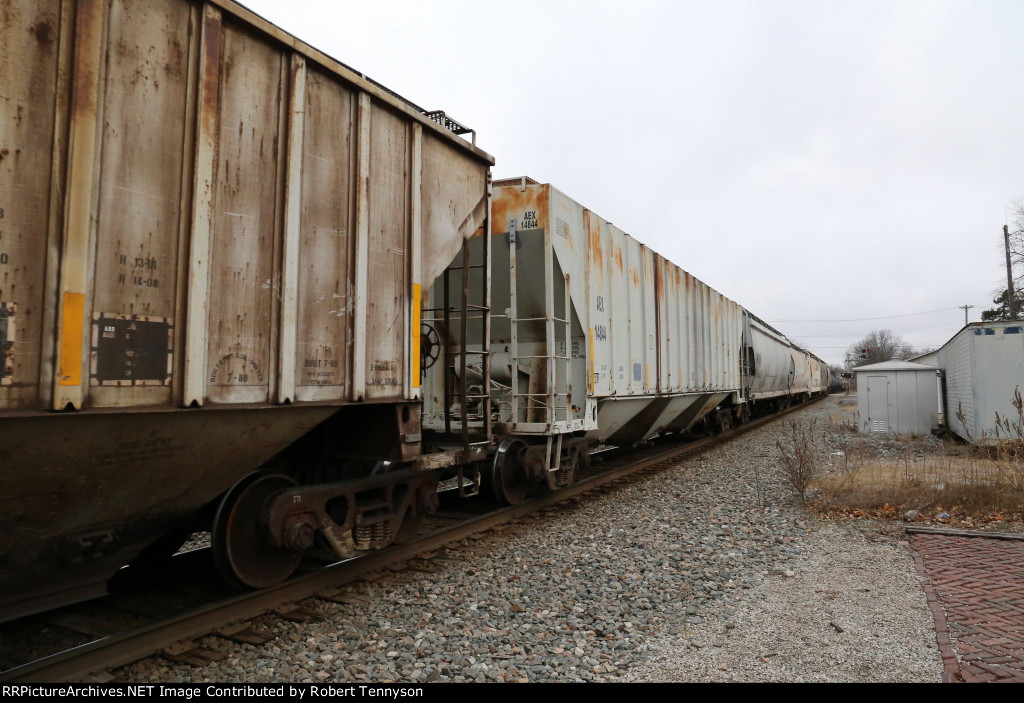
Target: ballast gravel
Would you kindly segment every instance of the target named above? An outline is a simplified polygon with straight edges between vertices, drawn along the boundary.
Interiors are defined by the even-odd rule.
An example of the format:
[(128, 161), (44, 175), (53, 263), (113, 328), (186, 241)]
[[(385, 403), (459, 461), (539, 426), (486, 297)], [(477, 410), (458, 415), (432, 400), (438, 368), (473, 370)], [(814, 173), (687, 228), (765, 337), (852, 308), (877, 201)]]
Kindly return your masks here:
[[(302, 624), (267, 616), (254, 623), (276, 637), (256, 647), (209, 636), (198, 643), (227, 655), (223, 660), (198, 668), (153, 657), (112, 672), (118, 680), (133, 682), (517, 682), (860, 681), (939, 682), (943, 671), (930, 614), (909, 553), (892, 531), (818, 522), (807, 515), (781, 476), (776, 445), (783, 424), (778, 421), (711, 452), (635, 482), (524, 519), (438, 555), (429, 562), (434, 573), (403, 571), (379, 580), (351, 585), (351, 604), (310, 599), (302, 604), (318, 618)], [(840, 398), (833, 397), (791, 417), (802, 423), (836, 412)], [(827, 456), (831, 449), (824, 440), (816, 450)]]

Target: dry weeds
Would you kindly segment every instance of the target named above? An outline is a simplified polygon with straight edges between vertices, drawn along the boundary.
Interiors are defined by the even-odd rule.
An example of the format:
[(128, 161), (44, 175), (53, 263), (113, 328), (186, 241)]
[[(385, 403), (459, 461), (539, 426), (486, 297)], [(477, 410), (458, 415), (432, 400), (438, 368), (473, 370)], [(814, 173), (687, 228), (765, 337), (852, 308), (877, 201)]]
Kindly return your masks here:
[[(1009, 529), (1024, 530), (1024, 411), (1011, 422), (1000, 418), (1002, 436), (1009, 438), (995, 447), (981, 448), (959, 443), (950, 438), (857, 434), (857, 421), (828, 421), (825, 428), (827, 456), (821, 478), (809, 484), (814, 507), (825, 514), (855, 517), (864, 516), (944, 523), (972, 528)], [(1024, 406), (1018, 393), (1016, 397), (1018, 412)]]
[(785, 477), (789, 486), (800, 498), (802, 502), (807, 503), (807, 490), (819, 474), (819, 462), (814, 440), (816, 436), (816, 421), (812, 419), (808, 424), (790, 420), (783, 425), (782, 436), (776, 442), (776, 446), (779, 451), (779, 460)]

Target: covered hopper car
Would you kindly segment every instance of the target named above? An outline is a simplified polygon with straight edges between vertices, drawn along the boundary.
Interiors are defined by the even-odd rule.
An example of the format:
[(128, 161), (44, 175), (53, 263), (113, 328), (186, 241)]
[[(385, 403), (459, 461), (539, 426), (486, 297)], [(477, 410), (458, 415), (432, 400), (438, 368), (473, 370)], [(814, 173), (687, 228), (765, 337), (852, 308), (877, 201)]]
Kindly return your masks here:
[(304, 559), (342, 559), (409, 538), (436, 504), (443, 480), (470, 498), (483, 489), (499, 501), (515, 504), (532, 488), (566, 486), (594, 449), (702, 426), (715, 432), (765, 409), (822, 393), (824, 365), (739, 306), (552, 187), (521, 178), (500, 182), (492, 198), (491, 156), (476, 147), (470, 131), (441, 112), (425, 111), (228, 0), (8, 0), (0, 17), (0, 433), (0, 620), (99, 595), (122, 565), (172, 551), (194, 530), (209, 530), (217, 568), (231, 581), (254, 588), (286, 579)]
[[(495, 181), (492, 208), (490, 311), (486, 337), (470, 335), (466, 355), (453, 354), (465, 367), (461, 374), (474, 384), (469, 397), (481, 399), (467, 408), (480, 441), (492, 436), (498, 443), (494, 460), (487, 463), (484, 479), (495, 499), (512, 504), (522, 498), (532, 483), (553, 488), (568, 484), (596, 446), (639, 443), (665, 433), (686, 431), (698, 426), (716, 433), (751, 417), (827, 393), (827, 365), (797, 346), (772, 327), (554, 187), (521, 177)], [(424, 396), (424, 427), (439, 426), (446, 406), (439, 397)], [(443, 367), (431, 370), (438, 388)]]
[[(346, 554), (385, 544), (412, 529), (431, 502), (436, 478), (411, 470), (420, 454), (419, 291), (428, 287), (473, 234), (486, 228), (491, 157), (460, 135), (470, 132), (444, 115), (422, 110), (228, 0), (5, 0), (0, 25), (0, 350), (0, 619), (100, 593), (109, 577), (148, 545), (173, 543), (179, 527), (205, 508), (220, 566), (236, 579), (255, 586), (278, 580), (297, 564), (296, 547), (317, 539)], [(289, 513), (276, 537), (290, 548), (252, 548), (260, 527), (245, 520), (253, 505), (299, 484), (321, 487), (302, 495), (305, 519)], [(300, 439), (301, 471), (282, 459), (279, 470), (250, 475)]]

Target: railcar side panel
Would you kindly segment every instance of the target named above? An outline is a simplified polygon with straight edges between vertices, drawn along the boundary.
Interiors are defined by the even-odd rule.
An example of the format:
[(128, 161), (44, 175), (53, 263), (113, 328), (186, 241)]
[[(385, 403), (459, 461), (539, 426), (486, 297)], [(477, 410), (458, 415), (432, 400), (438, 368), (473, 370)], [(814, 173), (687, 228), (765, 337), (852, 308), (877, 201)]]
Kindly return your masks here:
[[(618, 325), (628, 324), (637, 296), (619, 269), (619, 277), (614, 275), (615, 258), (612, 250), (611, 227), (592, 211), (585, 211), (588, 246), (588, 274), (590, 282), (590, 304), (585, 306), (584, 324), (588, 331), (589, 343), (588, 349), (591, 373), (590, 394), (594, 396), (609, 395), (619, 378), (618, 368), (623, 365), (630, 365), (630, 336), (626, 334), (618, 335), (608, 333)], [(632, 373), (626, 386), (632, 390)]]
[(709, 304), (707, 287), (702, 281), (697, 281), (697, 298), (696, 302), (697, 324), (695, 329), (696, 335), (696, 343), (698, 351), (698, 360), (696, 372), (696, 380), (693, 387), (697, 389), (705, 389), (709, 388), (710, 362), (710, 353)]
[(55, 260), (53, 239), (63, 201), (53, 175), (62, 169), (63, 123), (59, 89), (64, 71), (59, 49), (63, 35), (68, 32), (69, 19), (59, 0), (6, 0), (0, 18), (0, 74), (3, 88), (0, 92), (0, 332), (0, 410), (38, 408), (43, 403), (40, 378), (53, 370), (47, 359), (48, 346), (44, 332), (47, 315), (44, 305)]
[(368, 279), (365, 398), (370, 399), (395, 399), (403, 397), (403, 382), (406, 371), (406, 344), (409, 334), (407, 298), (409, 285), (409, 214), (410, 130), (409, 125), (385, 108), (375, 105), (371, 113), (370, 163)]
[[(659, 363), (658, 354), (658, 342), (659, 330), (657, 320), (657, 309), (656, 294), (657, 284), (655, 275), (656, 267), (655, 259), (658, 255), (645, 245), (637, 243), (643, 270), (641, 285), (643, 304), (643, 313), (641, 333), (636, 341), (641, 349), (645, 392), (650, 393), (659, 391), (657, 379)], [(635, 241), (630, 236), (629, 241)]]
[[(481, 233), (485, 220), (490, 214), (487, 187), (488, 167), (486, 163), (469, 159), (452, 158), (452, 147), (424, 130), (422, 150), (422, 172), (420, 192), (422, 199), (421, 229), (422, 233), (422, 265), (421, 280), (424, 284), (424, 295), (429, 283), (437, 279), (457, 254), (464, 239)], [(495, 231), (505, 231), (507, 223), (497, 223)]]
[(659, 257), (659, 286), (661, 293), (658, 309), (658, 314), (661, 325), (661, 334), (659, 338), (659, 353), (661, 360), (659, 376), (659, 387), (668, 392), (674, 392), (679, 390), (678, 382), (680, 365), (679, 358), (680, 347), (678, 343), (680, 336), (678, 330), (679, 292), (676, 281), (678, 269), (667, 260)]
[(280, 255), (281, 173), (283, 153), (282, 105), (286, 66), (284, 53), (255, 38), (244, 29), (225, 22), (221, 39), (220, 108), (212, 220), (214, 234), (210, 251), (210, 288), (206, 359), (207, 403), (269, 402), (275, 366), (275, 303), (281, 287), (277, 264)]
[(181, 232), (189, 200), (185, 182), (190, 175), (183, 158), (191, 129), (187, 112), (190, 66), (189, 37), (194, 25), (191, 7), (168, 0), (147, 3), (112, 2), (107, 23), (107, 44), (114, 50), (106, 51), (100, 104), (102, 108), (95, 224), (95, 275), (91, 280), (91, 314), (86, 333), (89, 348), (85, 404), (92, 407), (170, 405), (176, 344)]
[[(625, 336), (627, 343), (627, 355), (625, 360), (627, 383), (624, 390), (621, 383), (614, 383), (609, 386), (608, 395), (618, 395), (624, 393), (632, 396), (646, 394), (645, 365), (644, 325), (645, 321), (644, 266), (639, 243), (609, 225), (609, 232), (616, 232), (615, 243), (621, 246), (626, 264), (625, 276), (627, 295), (621, 300), (626, 304), (622, 314), (614, 316), (610, 328), (610, 334), (614, 337)], [(613, 304), (613, 310), (618, 308), (620, 300), (616, 295)]]
[(687, 272), (684, 279), (685, 293), (684, 303), (686, 310), (686, 326), (684, 331), (685, 349), (685, 363), (683, 369), (683, 386), (688, 387), (694, 387), (696, 383), (696, 371), (698, 363), (698, 349), (696, 341), (697, 313), (696, 286), (697, 280)]
[(297, 400), (348, 400), (351, 392), (352, 335), (354, 302), (355, 210), (353, 193), (358, 94), (334, 81), (322, 71), (306, 68), (302, 174), (302, 203), (298, 273), (298, 323), (295, 335), (297, 350), (294, 362)]

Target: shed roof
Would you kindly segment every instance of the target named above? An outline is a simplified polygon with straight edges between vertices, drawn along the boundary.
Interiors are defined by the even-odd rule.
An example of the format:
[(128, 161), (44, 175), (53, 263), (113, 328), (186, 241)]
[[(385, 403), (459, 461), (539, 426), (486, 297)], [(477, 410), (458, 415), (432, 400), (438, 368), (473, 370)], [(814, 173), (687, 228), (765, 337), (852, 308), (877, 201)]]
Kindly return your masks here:
[(938, 350), (936, 350), (917, 356), (907, 360), (913, 363), (917, 363), (932, 366), (938, 366)]
[(937, 367), (894, 359), (891, 360), (857, 367), (851, 370), (855, 372), (868, 371), (896, 371), (900, 370), (929, 371), (935, 372)]

